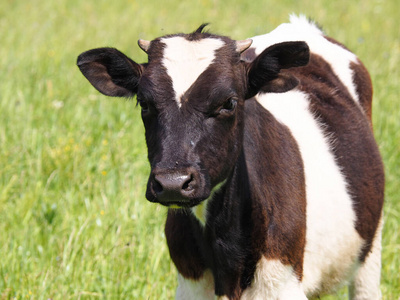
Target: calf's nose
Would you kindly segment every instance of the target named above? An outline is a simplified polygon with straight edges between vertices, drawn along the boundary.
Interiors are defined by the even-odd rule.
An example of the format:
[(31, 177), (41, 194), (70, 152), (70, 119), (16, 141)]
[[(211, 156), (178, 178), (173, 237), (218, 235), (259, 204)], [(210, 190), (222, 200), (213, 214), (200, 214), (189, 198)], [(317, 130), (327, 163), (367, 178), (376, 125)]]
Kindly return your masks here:
[(179, 202), (183, 202), (189, 198), (193, 192), (195, 188), (196, 183), (193, 174), (189, 172), (163, 172), (156, 174), (154, 174), (154, 178), (152, 188), (154, 193), (156, 197), (159, 202), (164, 204), (173, 203), (178, 204)]

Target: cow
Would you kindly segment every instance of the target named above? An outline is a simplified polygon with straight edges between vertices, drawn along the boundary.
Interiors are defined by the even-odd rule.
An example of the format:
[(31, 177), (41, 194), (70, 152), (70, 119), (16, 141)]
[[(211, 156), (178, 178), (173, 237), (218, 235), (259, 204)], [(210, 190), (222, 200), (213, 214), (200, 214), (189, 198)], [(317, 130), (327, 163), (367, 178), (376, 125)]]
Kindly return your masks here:
[(83, 74), (96, 89), (105, 95), (117, 97), (136, 97), (140, 106), (151, 168), (145, 197), (150, 201), (168, 207), (165, 231), (170, 256), (178, 271), (177, 299), (310, 299), (332, 292), (348, 284), (350, 299), (380, 299), (382, 210), (384, 195), (384, 179), (383, 164), (373, 135), (371, 117), (372, 86), (369, 74), (360, 60), (342, 44), (325, 35), (320, 27), (303, 16), (291, 16), (289, 23), (282, 24), (270, 33), (239, 41), (205, 31), (204, 24), (192, 33), (167, 35), (150, 41), (139, 40), (138, 45), (148, 54), (148, 62), (140, 65), (115, 48), (98, 48), (82, 53), (76, 62)]

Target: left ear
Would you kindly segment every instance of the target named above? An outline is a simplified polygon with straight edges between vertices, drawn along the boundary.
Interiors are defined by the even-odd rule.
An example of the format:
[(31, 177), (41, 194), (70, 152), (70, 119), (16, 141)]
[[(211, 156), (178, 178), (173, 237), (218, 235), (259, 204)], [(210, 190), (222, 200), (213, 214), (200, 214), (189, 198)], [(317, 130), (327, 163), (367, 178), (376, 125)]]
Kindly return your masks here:
[(310, 55), (308, 45), (304, 42), (283, 42), (271, 46), (264, 50), (261, 54), (257, 56), (255, 60), (249, 64), (247, 70), (248, 82), (246, 98), (247, 99), (252, 97), (261, 91), (265, 92), (278, 93), (285, 92), (290, 90), (297, 86), (299, 82), (297, 78), (287, 72), (281, 72), (282, 69), (287, 69), (293, 67), (300, 67), (308, 64)]

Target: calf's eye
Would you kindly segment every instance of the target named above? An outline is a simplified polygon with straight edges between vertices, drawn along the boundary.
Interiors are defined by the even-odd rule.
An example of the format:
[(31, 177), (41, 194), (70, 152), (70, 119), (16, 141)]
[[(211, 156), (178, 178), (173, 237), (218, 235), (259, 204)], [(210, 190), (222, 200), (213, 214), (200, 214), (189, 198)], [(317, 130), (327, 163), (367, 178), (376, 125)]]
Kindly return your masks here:
[(229, 98), (223, 105), (221, 109), (221, 113), (226, 112), (231, 112), (235, 110), (237, 104), (237, 100), (234, 98)]
[(148, 103), (145, 101), (141, 99), (138, 99), (138, 104), (140, 105), (142, 112), (147, 112), (149, 108)]

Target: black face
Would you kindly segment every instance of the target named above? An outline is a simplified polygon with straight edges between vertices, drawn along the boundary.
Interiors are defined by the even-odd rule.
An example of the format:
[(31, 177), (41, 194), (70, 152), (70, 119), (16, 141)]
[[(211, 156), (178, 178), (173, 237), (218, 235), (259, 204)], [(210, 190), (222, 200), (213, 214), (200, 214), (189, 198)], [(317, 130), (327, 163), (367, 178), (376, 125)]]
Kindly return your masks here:
[[(82, 53), (78, 58), (77, 64), (84, 75), (96, 89), (107, 96), (131, 97), (137, 94), (138, 101), (142, 109), (142, 117), (146, 132), (146, 138), (151, 169), (146, 194), (147, 199), (167, 206), (192, 207), (209, 197), (213, 187), (227, 179), (235, 164), (242, 148), (244, 102), (259, 92), (285, 92), (295, 87), (298, 83), (297, 79), (287, 74), (281, 73), (281, 69), (307, 65), (309, 58), (309, 48), (304, 42), (286, 42), (273, 45), (266, 49), (262, 53), (246, 62), (240, 59), (240, 54), (251, 45), (251, 40), (237, 42), (225, 37), (202, 33), (201, 28), (189, 35), (181, 34), (157, 39), (151, 42), (140, 41), (139, 45), (147, 52), (149, 61), (145, 64), (138, 64), (116, 49), (110, 48), (98, 48)], [(187, 68), (186, 52), (182, 51), (182, 47), (175, 47), (170, 53), (181, 66), (170, 73), (171, 68), (164, 62), (166, 45), (165, 38), (177, 37), (182, 45), (190, 50), (192, 56), (205, 50), (210, 53), (208, 46), (212, 48), (212, 56), (203, 67), (196, 69), (202, 71), (196, 73)], [(177, 78), (195, 74), (194, 78), (177, 99), (174, 83)], [(251, 48), (249, 53), (255, 53)], [(206, 38), (209, 42), (203, 43)]]
[[(210, 64), (189, 89), (183, 94), (179, 108), (171, 80), (166, 69), (160, 69), (159, 59), (152, 59), (144, 71), (138, 87), (138, 101), (141, 107), (143, 120), (146, 131), (146, 138), (148, 149), (148, 156), (151, 166), (151, 172), (148, 182), (146, 196), (149, 201), (158, 202), (166, 206), (191, 207), (208, 198), (213, 187), (227, 178), (233, 167), (241, 150), (244, 97), (244, 78), (245, 69), (239, 58), (239, 54), (232, 50), (231, 56), (225, 55), (232, 46), (219, 52), (224, 55), (217, 55), (214, 63)], [(154, 49), (149, 55), (156, 56)], [(236, 60), (236, 64), (232, 64), (233, 56)]]

